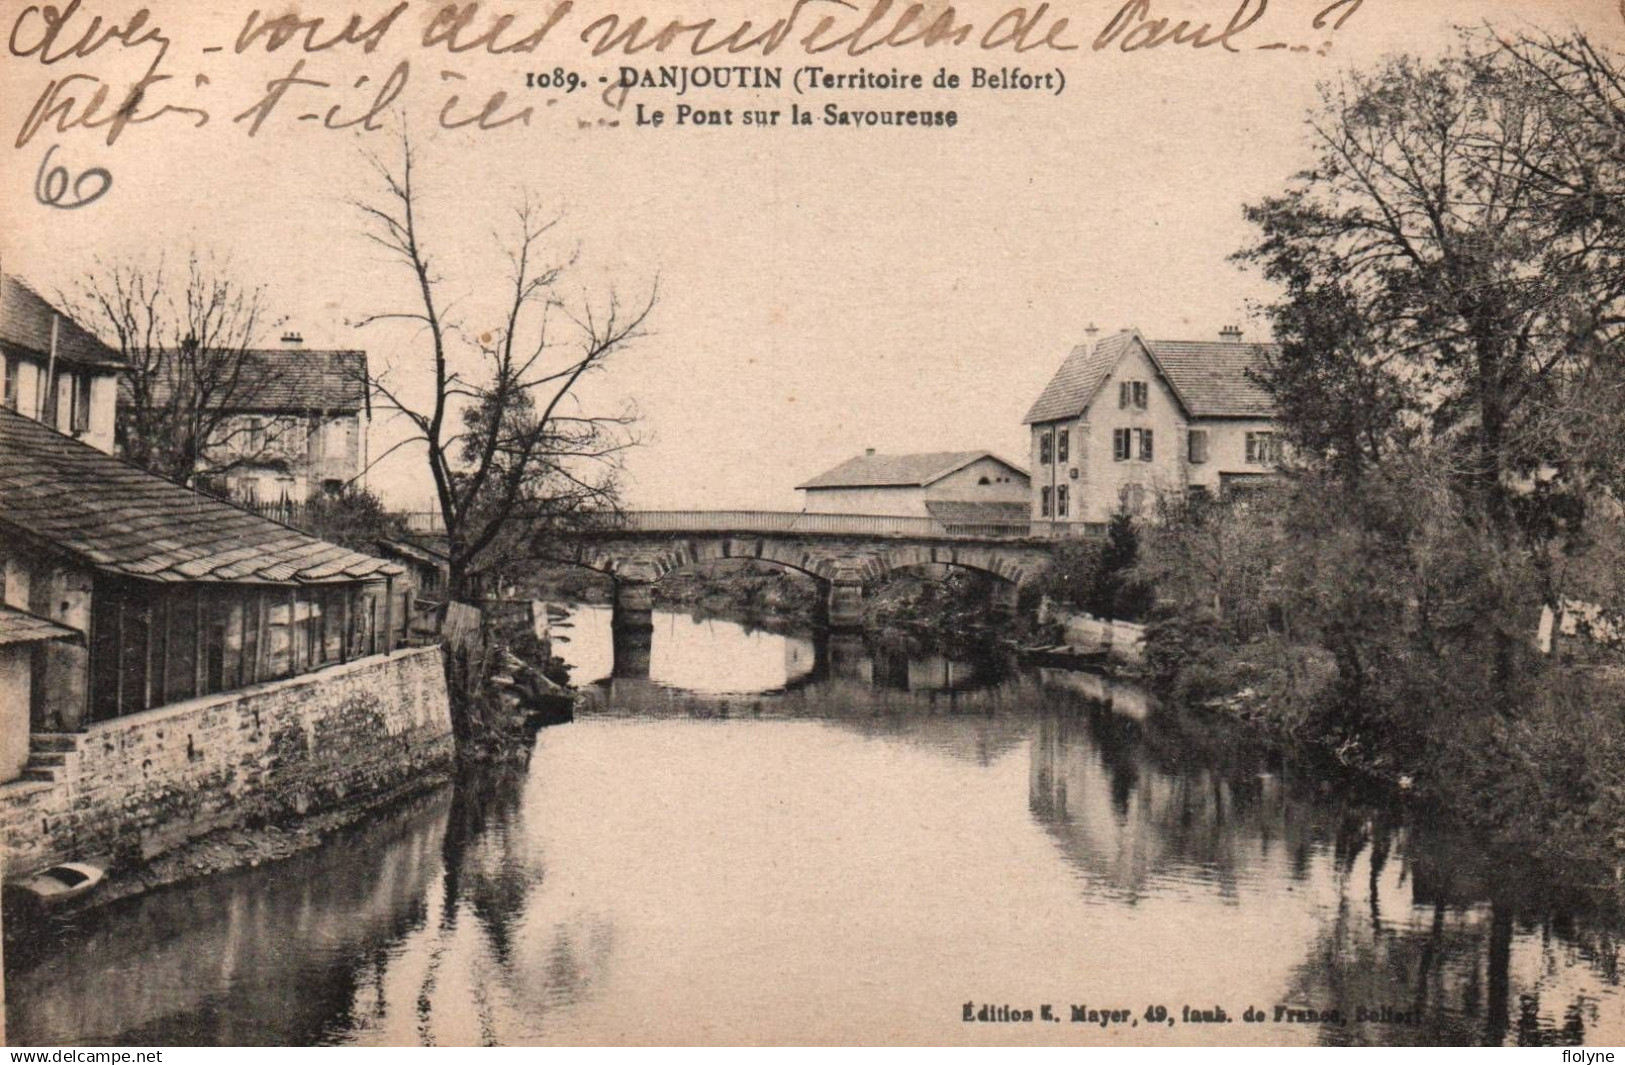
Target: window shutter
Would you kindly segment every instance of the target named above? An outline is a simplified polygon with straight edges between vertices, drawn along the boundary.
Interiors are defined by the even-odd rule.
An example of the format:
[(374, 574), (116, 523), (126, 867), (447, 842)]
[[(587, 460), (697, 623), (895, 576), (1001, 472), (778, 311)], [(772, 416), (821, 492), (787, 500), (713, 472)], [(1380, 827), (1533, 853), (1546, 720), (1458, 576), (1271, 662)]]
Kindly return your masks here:
[(1153, 430), (1149, 429), (1142, 430), (1140, 458), (1145, 461), (1150, 461), (1153, 457)]
[(1245, 443), (1245, 461), (1250, 464), (1257, 462), (1257, 434), (1250, 432), (1246, 434)]
[(1120, 383), (1119, 390), (1119, 403), (1120, 409), (1125, 409), (1129, 406), (1130, 400), (1130, 383), (1125, 381)]

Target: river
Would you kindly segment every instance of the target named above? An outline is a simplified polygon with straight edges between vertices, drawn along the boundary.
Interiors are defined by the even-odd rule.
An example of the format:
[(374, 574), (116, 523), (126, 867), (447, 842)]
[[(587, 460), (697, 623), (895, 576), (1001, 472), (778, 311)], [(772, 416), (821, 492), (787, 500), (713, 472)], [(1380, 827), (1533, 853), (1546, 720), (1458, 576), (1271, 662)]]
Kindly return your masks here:
[[(658, 612), (647, 677), (615, 677), (607, 611), (581, 607), (559, 648), (595, 701), (574, 723), (539, 732), (528, 765), (489, 769), (290, 860), (114, 903), (65, 927), (47, 952), (7, 958), (8, 1033), (13, 1044), (500, 1044), (681, 1041), (1131, 1043), (1617, 1043), (1625, 1040), (1618, 929), (1578, 911), (1554, 909), (1533, 877), (1447, 829), (1412, 822), (1261, 749), (1228, 725), (1156, 706), (1135, 688), (1083, 674), (874, 652), (855, 641), (750, 630), (733, 623)], [(964, 1021), (966, 1005), (1030, 1010), (1034, 1021)], [(1218, 1017), (1219, 1023), (1191, 1023), (1186, 1008)]]

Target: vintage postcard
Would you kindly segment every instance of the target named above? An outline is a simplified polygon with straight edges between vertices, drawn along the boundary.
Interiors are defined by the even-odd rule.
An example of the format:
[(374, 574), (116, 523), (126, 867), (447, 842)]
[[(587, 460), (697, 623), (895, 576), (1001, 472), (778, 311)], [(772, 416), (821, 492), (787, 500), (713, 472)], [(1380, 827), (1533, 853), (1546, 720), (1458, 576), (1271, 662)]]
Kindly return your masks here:
[(815, 1044), (1148, 1046), (1609, 1045), (1625, 1034), (1625, 7), (1594, 0), (0, 0), (0, 570), (0, 763), (5, 1039), (9, 1046)]

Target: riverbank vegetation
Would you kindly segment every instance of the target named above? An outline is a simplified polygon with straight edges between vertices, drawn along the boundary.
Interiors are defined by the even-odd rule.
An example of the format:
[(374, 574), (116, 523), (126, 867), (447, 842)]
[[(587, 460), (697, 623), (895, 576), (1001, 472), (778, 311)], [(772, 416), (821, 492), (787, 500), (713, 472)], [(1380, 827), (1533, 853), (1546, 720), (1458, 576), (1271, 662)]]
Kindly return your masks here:
[(1226, 706), (1432, 800), (1591, 881), (1611, 880), (1625, 844), (1625, 678), (1604, 641), (1563, 639), (1560, 620), (1580, 604), (1599, 635), (1620, 598), (1621, 514), (1625, 476), (1625, 86), (1618, 57), (1579, 36), (1503, 39), (1486, 33), (1467, 36), (1459, 53), (1430, 65), (1405, 57), (1327, 88), (1310, 123), (1318, 158), (1280, 194), (1246, 209), (1256, 237), (1236, 257), (1275, 284), (1282, 296), (1264, 310), (1281, 349), (1259, 378), (1274, 399), (1291, 449), (1280, 486), (1261, 495), (1168, 498), (1142, 530), (1136, 576), (1158, 592), (1146, 646), (1154, 681), (1180, 698)]

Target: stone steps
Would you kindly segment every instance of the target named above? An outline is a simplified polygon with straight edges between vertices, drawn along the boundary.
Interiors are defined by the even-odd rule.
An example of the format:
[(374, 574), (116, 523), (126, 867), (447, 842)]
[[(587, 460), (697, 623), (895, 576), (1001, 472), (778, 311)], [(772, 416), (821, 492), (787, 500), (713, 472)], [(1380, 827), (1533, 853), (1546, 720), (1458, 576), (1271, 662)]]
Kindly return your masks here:
[(23, 780), (47, 783), (56, 783), (66, 778), (69, 772), (70, 760), (76, 760), (79, 737), (75, 734), (53, 733), (35, 733), (30, 736), (28, 760), (21, 775)]

